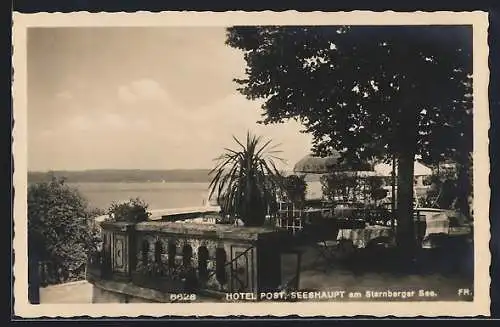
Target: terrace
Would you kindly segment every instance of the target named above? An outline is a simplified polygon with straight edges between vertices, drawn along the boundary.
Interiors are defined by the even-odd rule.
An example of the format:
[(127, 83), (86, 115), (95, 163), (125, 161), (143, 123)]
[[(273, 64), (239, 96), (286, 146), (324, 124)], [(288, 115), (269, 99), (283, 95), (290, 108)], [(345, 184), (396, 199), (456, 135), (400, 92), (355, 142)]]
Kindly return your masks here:
[[(199, 216), (200, 210), (184, 210), (180, 212), (170, 211), (145, 222), (136, 223), (114, 222), (107, 221), (101, 222), (103, 237), (102, 252), (91, 255), (87, 268), (87, 279), (93, 286), (92, 302), (176, 302), (190, 299), (171, 298), (172, 294), (196, 294), (196, 301), (225, 301), (227, 293), (253, 293), (295, 290), (347, 290), (352, 289), (364, 291), (376, 288), (390, 288), (397, 284), (399, 288), (412, 289), (416, 286), (442, 290), (436, 300), (454, 299), (456, 288), (472, 287), (470, 280), (463, 272), (463, 266), (448, 267), (446, 274), (437, 271), (442, 260), (434, 258), (420, 274), (403, 275), (394, 270), (394, 260), (390, 248), (372, 248), (365, 242), (357, 242), (355, 251), (346, 258), (338, 257), (339, 252), (331, 251), (331, 242), (338, 244), (340, 234), (344, 238), (350, 235), (354, 239), (353, 232), (359, 229), (363, 235), (375, 240), (384, 233), (366, 232), (373, 230), (391, 231), (391, 227), (378, 228), (376, 224), (357, 228), (334, 224), (327, 217), (322, 225), (316, 221), (313, 225), (326, 232), (314, 233), (316, 240), (309, 239), (311, 226), (307, 221), (307, 210), (292, 210), (292, 220), (288, 219), (284, 210), (274, 222), (277, 226), (255, 227), (242, 227), (211, 223), (193, 223), (197, 219), (216, 218), (216, 212), (204, 211), (205, 218)], [(287, 221), (302, 220), (301, 228), (286, 226)], [(329, 241), (323, 244), (319, 240)]]
[[(94, 301), (131, 302), (168, 302), (193, 299), (176, 298), (176, 294), (196, 294), (196, 301), (210, 300), (224, 301), (228, 293), (258, 294), (264, 292), (284, 292), (302, 290), (320, 290), (345, 289), (354, 285), (341, 284), (342, 276), (371, 273), (392, 275), (387, 281), (397, 279), (398, 268), (394, 264), (402, 261), (397, 256), (395, 242), (396, 218), (392, 209), (384, 208), (379, 190), (383, 184), (373, 171), (358, 172), (345, 171), (340, 174), (330, 174), (326, 180), (331, 200), (320, 199), (290, 200), (293, 192), (272, 194), (282, 201), (277, 211), (268, 206), (266, 219), (255, 225), (239, 226), (237, 217), (252, 217), (248, 210), (241, 215), (226, 215), (208, 199), (205, 207), (151, 211), (144, 221), (130, 217), (120, 221), (106, 221), (100, 218), (103, 240), (102, 251), (91, 257), (87, 269), (87, 278), (94, 286)], [(424, 250), (424, 244), (448, 239), (461, 224), (451, 224), (446, 212), (418, 210), (414, 212), (415, 239), (423, 246), (419, 252), (418, 272), (430, 273), (447, 252), (430, 256)], [(330, 158), (323, 159), (307, 156), (293, 169), (299, 171), (327, 171)], [(249, 206), (250, 211), (260, 212), (258, 219), (264, 218), (265, 211)], [(449, 271), (463, 269), (457, 264), (453, 263)], [(444, 246), (445, 249), (458, 249), (457, 244)], [(324, 279), (323, 284), (316, 284), (315, 278)], [(470, 234), (468, 230), (460, 231), (462, 236)], [(290, 183), (299, 181), (293, 175)], [(465, 281), (463, 287), (473, 287)], [(447, 235), (437, 240), (436, 235)]]

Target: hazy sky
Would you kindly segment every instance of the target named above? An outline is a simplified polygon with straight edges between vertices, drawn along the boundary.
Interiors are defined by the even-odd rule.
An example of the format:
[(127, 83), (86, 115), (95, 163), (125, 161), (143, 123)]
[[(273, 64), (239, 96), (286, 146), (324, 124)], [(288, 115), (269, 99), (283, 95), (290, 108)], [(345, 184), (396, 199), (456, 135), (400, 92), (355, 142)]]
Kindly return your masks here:
[(302, 128), (298, 123), (290, 122), (280, 125), (265, 126), (256, 124), (262, 112), (259, 102), (247, 100), (237, 92), (233, 78), (243, 76), (245, 65), (242, 53), (225, 45), (225, 28), (41, 28), (28, 30), (28, 164), (30, 170), (72, 170), (110, 168), (123, 169), (131, 168), (148, 169), (213, 168), (213, 158), (220, 154), (225, 147), (234, 145), (231, 136), (243, 137), (248, 130), (281, 144), (282, 155), (288, 162), (288, 168), (310, 151), (311, 137), (298, 131)]

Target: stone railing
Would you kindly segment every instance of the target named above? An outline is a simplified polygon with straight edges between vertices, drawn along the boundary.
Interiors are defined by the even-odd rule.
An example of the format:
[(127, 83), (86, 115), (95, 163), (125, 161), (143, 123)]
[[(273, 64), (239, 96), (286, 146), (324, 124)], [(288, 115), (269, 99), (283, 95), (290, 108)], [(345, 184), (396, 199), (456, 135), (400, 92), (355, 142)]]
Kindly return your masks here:
[(256, 293), (277, 290), (289, 281), (282, 278), (282, 255), (291, 252), (297, 254), (295, 281), (298, 286), (298, 278), (300, 262), (300, 255), (290, 250), (290, 235), (287, 231), (266, 227), (240, 227), (228, 225), (208, 224), (199, 224), (184, 222), (150, 221), (135, 224), (129, 223), (105, 221), (101, 223), (103, 240), (103, 251), (90, 257), (87, 269), (87, 279), (95, 284), (106, 280), (128, 284), (165, 293), (179, 293), (184, 292), (204, 294), (209, 296), (224, 297), (225, 293), (243, 292), (248, 293)]

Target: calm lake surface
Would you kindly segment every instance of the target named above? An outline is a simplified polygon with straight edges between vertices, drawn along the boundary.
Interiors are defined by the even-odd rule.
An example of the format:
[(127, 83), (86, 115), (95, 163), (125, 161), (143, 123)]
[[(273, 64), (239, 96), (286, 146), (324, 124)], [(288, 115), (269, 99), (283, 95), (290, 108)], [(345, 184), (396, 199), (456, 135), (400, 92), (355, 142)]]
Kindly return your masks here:
[(122, 201), (138, 197), (146, 202), (151, 210), (159, 209), (189, 207), (196, 206), (202, 206), (204, 200), (208, 194), (208, 183), (158, 183), (152, 182), (150, 183), (68, 183), (68, 185), (78, 188), (80, 192), (89, 202), (90, 206), (97, 208), (106, 209), (110, 206), (113, 201)]

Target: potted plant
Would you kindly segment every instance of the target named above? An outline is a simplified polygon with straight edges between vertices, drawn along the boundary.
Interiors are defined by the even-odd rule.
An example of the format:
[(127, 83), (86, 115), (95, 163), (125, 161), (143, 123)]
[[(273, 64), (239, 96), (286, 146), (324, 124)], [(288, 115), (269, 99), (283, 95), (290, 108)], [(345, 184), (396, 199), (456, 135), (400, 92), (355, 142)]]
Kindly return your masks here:
[(148, 205), (142, 200), (138, 198), (134, 198), (125, 202), (117, 203), (118, 202), (113, 202), (108, 210), (109, 221), (120, 222), (126, 222), (135, 223), (145, 221), (149, 218), (150, 214), (148, 211)]
[(292, 175), (285, 177), (283, 181), (284, 187), (283, 197), (297, 208), (301, 210), (304, 206), (306, 198), (307, 184), (305, 181), (305, 175), (297, 176), (299, 175)]
[(223, 213), (243, 222), (245, 226), (262, 226), (265, 221), (269, 208), (276, 208), (276, 191), (282, 188), (282, 177), (272, 160), (284, 160), (274, 155), (280, 152), (275, 149), (270, 140), (263, 142), (261, 138), (253, 135), (248, 132), (245, 144), (233, 136), (234, 141), (238, 144), (238, 149), (226, 149), (226, 152), (217, 158), (217, 165), (209, 174), (213, 176), (210, 186), (210, 197), (215, 193), (219, 195), (221, 209)]

